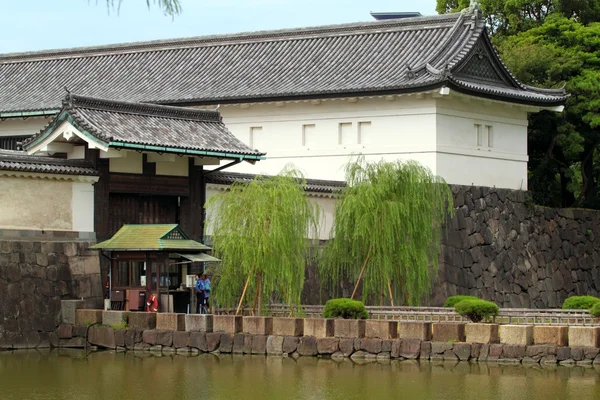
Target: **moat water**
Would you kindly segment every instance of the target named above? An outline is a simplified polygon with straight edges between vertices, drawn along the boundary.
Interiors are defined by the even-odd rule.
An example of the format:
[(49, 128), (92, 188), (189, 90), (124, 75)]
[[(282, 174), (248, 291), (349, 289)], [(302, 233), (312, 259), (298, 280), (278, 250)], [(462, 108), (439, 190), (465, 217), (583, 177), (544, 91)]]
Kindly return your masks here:
[(600, 399), (600, 370), (590, 367), (532, 367), (490, 364), (416, 362), (412, 361), (393, 361), (386, 363), (356, 364), (350, 361), (336, 362), (328, 359), (306, 358), (298, 359), (260, 356), (202, 355), (193, 357), (105, 352), (91, 353), (86, 359), (84, 351), (61, 351), (47, 352), (0, 352), (0, 400), (40, 399), (50, 400), (142, 399), (147, 400), (176, 399), (180, 400), (195, 399), (297, 400), (404, 399), (495, 400)]

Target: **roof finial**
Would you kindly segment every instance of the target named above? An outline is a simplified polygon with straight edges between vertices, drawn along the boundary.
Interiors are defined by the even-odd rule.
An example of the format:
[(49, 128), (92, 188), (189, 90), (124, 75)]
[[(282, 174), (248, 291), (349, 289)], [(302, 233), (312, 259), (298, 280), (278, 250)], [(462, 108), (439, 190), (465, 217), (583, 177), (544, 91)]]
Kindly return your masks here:
[(68, 106), (72, 106), (72, 94), (71, 92), (65, 84), (64, 88), (67, 93), (66, 100), (66, 104), (67, 102)]
[(481, 16), (481, 10), (479, 2), (476, 0), (470, 0), (470, 6), (467, 8), (462, 10), (461, 13), (464, 14), (473, 14), (475, 18), (480, 18)]

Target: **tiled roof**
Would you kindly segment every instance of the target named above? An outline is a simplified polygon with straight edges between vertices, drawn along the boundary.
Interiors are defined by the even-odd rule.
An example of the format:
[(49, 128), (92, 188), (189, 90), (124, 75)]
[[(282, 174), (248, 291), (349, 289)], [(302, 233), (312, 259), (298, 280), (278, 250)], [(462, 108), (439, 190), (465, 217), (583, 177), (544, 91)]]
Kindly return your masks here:
[(152, 146), (151, 150), (179, 152), (194, 151), (221, 154), (240, 155), (258, 158), (263, 154), (256, 150), (252, 150), (230, 133), (223, 123), (218, 112), (187, 108), (138, 103), (130, 103), (86, 97), (68, 94), (63, 102), (62, 111), (39, 134), (24, 142), (24, 148), (29, 148), (44, 140), (57, 125), (56, 121), (70, 117), (79, 127), (110, 147)]
[(210, 250), (210, 247), (198, 242), (189, 239), (177, 224), (149, 224), (147, 225), (123, 225), (119, 231), (110, 239), (92, 246), (91, 249), (96, 249), (124, 251), (146, 250), (163, 251), (193, 251), (198, 252)]
[[(236, 182), (251, 182), (255, 177), (255, 175), (243, 173), (223, 172), (213, 172), (205, 175), (205, 181), (209, 183), (226, 185), (230, 185)], [(342, 181), (319, 180), (315, 179), (307, 179), (306, 181), (305, 190), (309, 192), (327, 193), (331, 193), (342, 189), (346, 186), (346, 182)]]
[[(492, 93), (464, 80), (450, 79), (471, 56), (477, 42), (489, 46), (484, 21), (476, 8), (465, 13), (286, 30), (260, 32), (60, 50), (0, 55), (0, 113), (54, 110), (59, 108), (63, 86), (87, 96), (108, 98), (125, 101), (183, 105), (224, 103), (399, 93), (427, 90), (449, 85), (463, 91), (483, 96), (498, 96), (513, 101), (540, 105), (561, 104), (565, 101), (564, 92), (546, 92), (524, 86), (517, 82), (501, 64), (497, 69), (501, 76)], [(515, 88), (517, 93), (502, 88)]]
[(99, 176), (98, 172), (94, 169), (91, 163), (83, 160), (71, 160), (48, 157), (31, 156), (24, 152), (20, 151), (0, 150), (0, 170), (37, 173), (92, 176)]

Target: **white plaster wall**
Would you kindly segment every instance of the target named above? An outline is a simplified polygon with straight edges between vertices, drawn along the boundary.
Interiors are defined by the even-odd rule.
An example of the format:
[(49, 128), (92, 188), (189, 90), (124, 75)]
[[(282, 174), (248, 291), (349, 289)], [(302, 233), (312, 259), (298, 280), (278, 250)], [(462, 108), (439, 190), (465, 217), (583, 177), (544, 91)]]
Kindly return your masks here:
[[(335, 199), (329, 197), (325, 197), (319, 194), (309, 193), (308, 194), (309, 201), (320, 210), (321, 215), (321, 219), (317, 233), (311, 231), (309, 239), (313, 239), (326, 240), (330, 238), (330, 233), (333, 223), (333, 219), (335, 208)], [(228, 187), (224, 185), (211, 185), (207, 185), (206, 195), (207, 201), (216, 194), (224, 190)], [(207, 221), (211, 220), (215, 211), (213, 207), (206, 210), (207, 217)], [(206, 227), (206, 233), (209, 237), (213, 232), (212, 227), (209, 223)]]
[[(438, 100), (437, 107), (437, 155), (436, 160), (437, 174), (443, 176), (450, 184), (479, 185), (492, 187), (527, 190), (527, 129), (528, 125), (527, 112), (519, 108), (491, 103), (480, 102), (458, 98)], [(475, 124), (481, 125), (482, 135), (480, 146), (477, 140), (477, 131)], [(488, 143), (487, 126), (492, 128), (492, 143)]]
[(94, 188), (92, 184), (87, 182), (72, 182), (72, 230), (79, 232), (94, 232)]
[(109, 159), (109, 171), (117, 173), (124, 173), (143, 174), (143, 154), (133, 151), (122, 151), (123, 154), (119, 157)]
[[(382, 159), (391, 161), (413, 159), (435, 170), (435, 141), (436, 135), (435, 100), (413, 96), (406, 97), (358, 99), (355, 103), (348, 100), (329, 100), (316, 103), (308, 101), (292, 103), (251, 105), (245, 109), (240, 106), (224, 106), (220, 108), (224, 121), (231, 132), (242, 141), (267, 153), (267, 160), (258, 162), (253, 166), (245, 162), (229, 170), (233, 171), (260, 174), (277, 174), (290, 162), (303, 171), (307, 177), (315, 179), (344, 180), (344, 166), (354, 155), (363, 154), (367, 160), (378, 161)], [(339, 144), (340, 123), (352, 124), (349, 137), (353, 143)], [(304, 125), (314, 125), (314, 133), (318, 139), (303, 142), (303, 129)], [(359, 138), (359, 127), (360, 123), (370, 123), (369, 136)], [(261, 127), (260, 138), (250, 137), (255, 127)]]
[(34, 118), (29, 118), (25, 119), (19, 118), (13, 118), (2, 120), (0, 120), (0, 136), (16, 136), (33, 135), (39, 133), (51, 119), (44, 117), (36, 117)]
[(72, 182), (18, 177), (0, 176), (0, 228), (4, 229), (43, 230), (56, 230), (71, 231), (73, 226), (72, 203), (73, 195)]

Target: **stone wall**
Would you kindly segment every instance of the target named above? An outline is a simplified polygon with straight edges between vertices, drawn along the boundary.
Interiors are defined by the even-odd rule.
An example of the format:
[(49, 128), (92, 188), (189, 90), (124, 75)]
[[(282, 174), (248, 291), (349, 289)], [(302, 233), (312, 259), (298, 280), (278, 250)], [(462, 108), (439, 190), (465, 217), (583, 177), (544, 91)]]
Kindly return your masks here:
[(50, 334), (54, 332), (60, 323), (61, 300), (84, 297), (87, 307), (101, 307), (103, 295), (97, 252), (88, 250), (89, 245), (95, 242), (80, 237), (77, 233), (59, 232), (12, 231), (0, 230), (0, 348), (28, 348), (49, 345)]
[(494, 301), (501, 307), (524, 308), (551, 308), (560, 307), (565, 298), (574, 295), (599, 295), (600, 288), (600, 212), (580, 209), (551, 209), (530, 205), (526, 192), (482, 187), (452, 186), (456, 213), (448, 224), (440, 261), (440, 279), (431, 301), (431, 305), (441, 305), (447, 296), (458, 294), (468, 294)]

